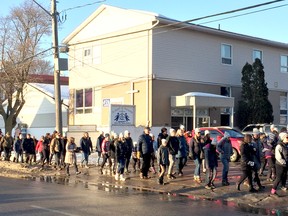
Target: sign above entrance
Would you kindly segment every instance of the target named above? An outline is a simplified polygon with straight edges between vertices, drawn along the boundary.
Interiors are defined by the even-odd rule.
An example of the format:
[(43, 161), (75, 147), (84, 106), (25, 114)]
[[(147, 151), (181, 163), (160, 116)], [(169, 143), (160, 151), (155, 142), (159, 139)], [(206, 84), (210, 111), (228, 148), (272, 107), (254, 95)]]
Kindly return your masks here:
[(135, 125), (135, 106), (133, 105), (117, 105), (111, 104), (110, 109), (110, 118), (111, 126), (119, 126), (123, 125), (127, 126), (131, 126)]

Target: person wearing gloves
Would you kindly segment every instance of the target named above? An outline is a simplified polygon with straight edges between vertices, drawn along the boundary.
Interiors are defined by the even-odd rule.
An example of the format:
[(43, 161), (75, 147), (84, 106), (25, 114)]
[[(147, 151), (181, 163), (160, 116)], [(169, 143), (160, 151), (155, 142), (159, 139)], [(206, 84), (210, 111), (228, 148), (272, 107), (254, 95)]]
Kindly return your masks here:
[(286, 183), (287, 177), (287, 172), (288, 152), (287, 148), (288, 142), (288, 134), (286, 133), (282, 133), (280, 137), (279, 136), (280, 139), (275, 149), (275, 157), (276, 161), (275, 165), (276, 169), (276, 178), (273, 184), (271, 191), (271, 195), (277, 195), (276, 191), (279, 184), (281, 183), (281, 185), (280, 189), (283, 191), (287, 191)]
[(223, 137), (218, 143), (217, 146), (217, 150), (220, 154), (220, 159), (223, 165), (222, 176), (222, 186), (227, 186), (231, 184), (228, 181), (229, 164), (231, 155), (233, 154), (232, 145), (230, 139), (230, 135), (226, 130)]
[(236, 189), (240, 191), (240, 186), (244, 181), (247, 177), (248, 178), (249, 188), (249, 192), (253, 192), (251, 193), (257, 192), (257, 190), (253, 188), (252, 177), (252, 173), (254, 168), (253, 153), (253, 149), (252, 149), (250, 144), (252, 141), (252, 136), (249, 134), (245, 134), (244, 139), (240, 147), (241, 157), (241, 166), (242, 174), (239, 181), (237, 182), (236, 183)]

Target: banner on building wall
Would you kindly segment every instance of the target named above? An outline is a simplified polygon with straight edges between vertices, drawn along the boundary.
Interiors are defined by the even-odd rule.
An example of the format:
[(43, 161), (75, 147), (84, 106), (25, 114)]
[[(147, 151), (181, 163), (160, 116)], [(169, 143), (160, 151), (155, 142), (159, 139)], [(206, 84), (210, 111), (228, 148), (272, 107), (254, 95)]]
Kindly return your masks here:
[(110, 118), (111, 126), (119, 126), (123, 125), (128, 126), (134, 126), (135, 124), (135, 106), (133, 105), (121, 105), (111, 104), (110, 107)]

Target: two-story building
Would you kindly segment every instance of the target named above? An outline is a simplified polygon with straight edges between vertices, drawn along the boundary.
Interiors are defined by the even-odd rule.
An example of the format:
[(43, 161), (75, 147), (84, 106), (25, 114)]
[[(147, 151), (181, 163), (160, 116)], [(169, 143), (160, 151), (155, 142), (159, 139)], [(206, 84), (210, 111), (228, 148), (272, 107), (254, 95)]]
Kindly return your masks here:
[[(184, 124), (188, 130), (197, 127), (223, 125), (237, 126), (237, 122), (242, 120), (234, 117), (241, 94), (241, 71), (246, 62), (253, 63), (255, 58), (260, 58), (265, 66), (265, 77), (269, 90), (269, 98), (273, 106), (275, 123), (287, 124), (287, 112), (288, 44), (281, 43), (192, 24), (174, 20), (158, 14), (135, 10), (125, 9), (102, 5), (78, 27), (64, 39), (63, 43), (69, 48), (69, 87), (70, 91), (69, 120), (69, 131), (88, 131), (111, 130), (120, 131), (115, 121), (122, 117), (124, 123), (126, 113), (132, 113), (132, 127), (149, 125), (158, 132), (160, 127), (164, 126), (177, 128), (180, 124)], [(112, 104), (132, 105), (123, 108), (116, 106), (116, 115), (111, 108)]]

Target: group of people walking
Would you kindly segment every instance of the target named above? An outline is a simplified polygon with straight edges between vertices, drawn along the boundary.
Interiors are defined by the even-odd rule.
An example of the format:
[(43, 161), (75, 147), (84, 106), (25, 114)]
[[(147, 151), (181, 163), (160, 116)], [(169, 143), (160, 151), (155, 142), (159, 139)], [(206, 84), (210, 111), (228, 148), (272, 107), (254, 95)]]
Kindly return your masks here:
[[(230, 185), (228, 178), (230, 158), (233, 153), (230, 135), (226, 130), (221, 140), (211, 139), (209, 130), (205, 130), (203, 137), (201, 129), (195, 128), (193, 136), (182, 126), (177, 131), (171, 127), (168, 134), (167, 128), (163, 127), (158, 135), (156, 140), (149, 127), (145, 127), (143, 132), (139, 137), (137, 141), (133, 142), (130, 132), (126, 130), (122, 133), (107, 133), (101, 132), (95, 144), (95, 150), (98, 156), (96, 165), (100, 167), (99, 170), (100, 174), (104, 174), (105, 165), (107, 165), (110, 173), (114, 175), (116, 180), (125, 181), (126, 179), (124, 175), (132, 172), (129, 168), (130, 161), (132, 161), (133, 172), (140, 171), (140, 178), (145, 179), (150, 179), (149, 173), (158, 174), (157, 182), (160, 184), (165, 184), (164, 177), (172, 180), (183, 175), (183, 169), (187, 163), (187, 159), (192, 159), (195, 165), (194, 174), (194, 180), (198, 183), (202, 183), (201, 174), (201, 167), (203, 167), (205, 186), (206, 189), (214, 189), (219, 157), (222, 164), (222, 186), (226, 186)], [(281, 190), (286, 191), (288, 151), (288, 138), (287, 129), (283, 128), (279, 133), (275, 127), (271, 125), (271, 132), (266, 134), (254, 128), (252, 134), (245, 134), (244, 139), (240, 147), (242, 175), (236, 185), (236, 190), (241, 190), (241, 184), (247, 179), (246, 183), (249, 187), (249, 192), (256, 192), (265, 188), (261, 183), (259, 176), (264, 175), (263, 170), (268, 165), (267, 181), (274, 183), (270, 194), (277, 195), (276, 191), (279, 185)], [(14, 152), (13, 161), (31, 164), (36, 161), (36, 153), (40, 153), (40, 161), (42, 169), (46, 166), (52, 165), (52, 159), (54, 156), (54, 168), (60, 170), (66, 168), (66, 175), (70, 175), (70, 165), (74, 165), (76, 176), (81, 173), (78, 169), (76, 153), (82, 152), (81, 166), (84, 168), (89, 168), (88, 163), (89, 156), (93, 150), (93, 145), (88, 133), (84, 132), (78, 146), (74, 137), (65, 138), (55, 130), (51, 135), (48, 133), (37, 140), (28, 133), (25, 138), (21, 133), (14, 141), (9, 132), (0, 138), (0, 150), (4, 153), (3, 160), (10, 160), (12, 148)], [(254, 185), (258, 185), (256, 190)]]

